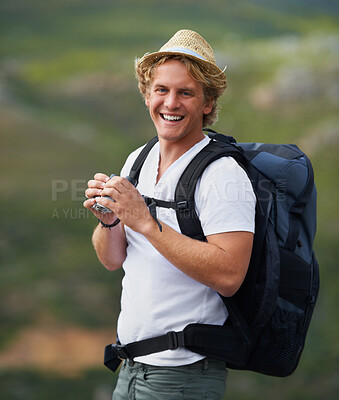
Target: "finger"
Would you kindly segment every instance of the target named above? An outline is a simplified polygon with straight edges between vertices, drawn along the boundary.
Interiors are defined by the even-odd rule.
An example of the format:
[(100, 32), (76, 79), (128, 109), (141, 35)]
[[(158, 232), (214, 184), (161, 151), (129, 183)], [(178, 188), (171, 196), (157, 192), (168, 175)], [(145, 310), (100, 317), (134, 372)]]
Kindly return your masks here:
[(83, 202), (83, 206), (88, 209), (92, 209), (91, 208), (95, 203), (96, 202), (95, 199), (91, 198), (93, 199), (88, 199)]
[(103, 189), (105, 186), (105, 182), (104, 182), (97, 180), (90, 180), (87, 182), (87, 186), (90, 188), (94, 188)]
[(125, 178), (117, 176), (115, 176), (115, 177), (111, 179), (105, 184), (105, 188), (114, 188), (119, 192), (121, 193), (127, 190), (130, 190), (135, 187)]
[(112, 188), (106, 188), (102, 190), (101, 195), (101, 196), (105, 198), (107, 196), (109, 197), (108, 201), (109, 200), (114, 202), (118, 200), (118, 199), (121, 194), (116, 188)]
[(99, 197), (97, 198), (96, 199), (96, 203), (97, 203), (109, 209), (113, 212), (114, 212), (112, 206), (115, 202), (112, 198), (104, 197)]
[(110, 179), (108, 175), (101, 173), (97, 173), (94, 175), (94, 179), (99, 181), (106, 182)]
[(94, 189), (90, 188), (92, 189), (86, 189), (85, 192), (85, 196), (88, 198), (92, 198), (96, 196), (100, 196), (102, 193), (102, 189)]

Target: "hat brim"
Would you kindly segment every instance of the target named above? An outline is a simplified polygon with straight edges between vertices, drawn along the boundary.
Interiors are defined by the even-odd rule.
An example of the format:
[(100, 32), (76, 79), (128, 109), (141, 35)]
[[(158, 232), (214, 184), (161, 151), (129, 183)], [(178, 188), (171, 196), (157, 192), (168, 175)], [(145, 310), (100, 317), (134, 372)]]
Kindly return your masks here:
[(137, 65), (143, 69), (147, 69), (155, 63), (160, 59), (165, 56), (174, 56), (178, 55), (186, 57), (198, 63), (204, 69), (209, 73), (213, 75), (218, 76), (223, 75), (226, 81), (226, 75), (224, 71), (220, 69), (217, 65), (213, 63), (190, 54), (187, 54), (183, 52), (163, 51), (157, 51), (159, 52), (147, 53), (141, 58), (137, 61)]

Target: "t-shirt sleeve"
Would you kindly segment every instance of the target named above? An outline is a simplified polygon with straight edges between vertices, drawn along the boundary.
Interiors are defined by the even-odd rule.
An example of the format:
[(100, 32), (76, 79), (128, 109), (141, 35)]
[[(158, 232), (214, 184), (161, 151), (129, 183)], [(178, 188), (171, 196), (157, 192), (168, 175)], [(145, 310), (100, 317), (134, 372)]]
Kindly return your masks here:
[(195, 194), (196, 210), (200, 220), (203, 231), (206, 236), (219, 233), (239, 231), (246, 231), (254, 233), (255, 225), (255, 208), (256, 200), (251, 183), (246, 173), (232, 157), (223, 157), (210, 164), (206, 169), (197, 184)]
[(120, 172), (120, 176), (123, 177), (127, 177), (129, 174), (134, 162), (144, 146), (143, 146), (141, 147), (140, 147), (131, 153), (127, 158)]

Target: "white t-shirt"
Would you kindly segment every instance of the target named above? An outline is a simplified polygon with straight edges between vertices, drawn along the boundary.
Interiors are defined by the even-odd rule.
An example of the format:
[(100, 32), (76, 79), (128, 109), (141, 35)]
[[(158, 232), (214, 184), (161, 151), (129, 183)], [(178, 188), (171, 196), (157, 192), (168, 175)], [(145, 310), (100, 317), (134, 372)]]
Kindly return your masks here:
[[(127, 256), (123, 266), (125, 273), (122, 283), (121, 311), (118, 321), (118, 335), (121, 345), (165, 334), (169, 331), (182, 331), (189, 323), (201, 323), (222, 325), (229, 314), (219, 296), (214, 290), (190, 278), (170, 263), (140, 234), (125, 226), (127, 241), (128, 241)], [(246, 174), (232, 157), (223, 157), (208, 166), (197, 184), (195, 196), (196, 208), (205, 235), (235, 231), (254, 231), (255, 199), (251, 184)], [(173, 202), (177, 182), (186, 167), (198, 152), (210, 142), (207, 136), (177, 160), (167, 169), (157, 184), (156, 182), (159, 160), (159, 142), (152, 148), (142, 167), (137, 188), (142, 195)], [(157, 366), (177, 366), (191, 364), (205, 357), (183, 348), (178, 348), (135, 358), (135, 361)], [(157, 215), (159, 220), (180, 232), (175, 210), (165, 208), (157, 208)], [(121, 176), (127, 176), (134, 161), (141, 150), (141, 147), (129, 156), (121, 172)]]

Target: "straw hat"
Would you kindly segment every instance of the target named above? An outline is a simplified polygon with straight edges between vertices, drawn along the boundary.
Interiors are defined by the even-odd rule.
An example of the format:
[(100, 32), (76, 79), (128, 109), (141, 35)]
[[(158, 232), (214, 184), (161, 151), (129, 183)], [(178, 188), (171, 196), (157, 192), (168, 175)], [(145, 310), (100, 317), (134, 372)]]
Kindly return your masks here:
[(177, 32), (175, 34), (166, 44), (162, 46), (158, 52), (146, 53), (142, 58), (137, 61), (137, 63), (142, 69), (146, 69), (162, 57), (168, 55), (183, 55), (195, 61), (202, 66), (205, 70), (213, 75), (222, 75), (226, 78), (223, 70), (220, 69), (216, 64), (214, 53), (212, 48), (204, 38), (197, 33), (191, 30), (184, 29)]

